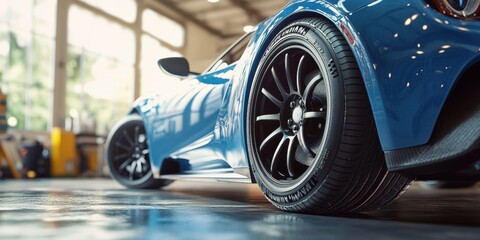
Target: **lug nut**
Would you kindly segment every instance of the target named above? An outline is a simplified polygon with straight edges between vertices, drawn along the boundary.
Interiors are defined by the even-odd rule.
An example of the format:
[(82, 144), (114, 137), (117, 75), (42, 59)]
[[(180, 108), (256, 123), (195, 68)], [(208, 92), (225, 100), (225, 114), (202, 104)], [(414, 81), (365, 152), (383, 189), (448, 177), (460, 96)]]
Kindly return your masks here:
[(304, 125), (303, 124), (303, 120), (300, 120), (299, 123), (300, 126)]
[(293, 125), (292, 128), (293, 131), (298, 131), (299, 128), (298, 125)]
[(295, 105), (295, 101), (291, 101), (293, 102), (290, 102), (290, 107), (293, 108), (294, 108), (296, 104)]
[(293, 119), (289, 118), (287, 121), (287, 123), (290, 127), (293, 123)]
[(305, 102), (302, 100), (300, 100), (299, 105), (300, 103), (300, 107), (304, 108), (305, 106)]

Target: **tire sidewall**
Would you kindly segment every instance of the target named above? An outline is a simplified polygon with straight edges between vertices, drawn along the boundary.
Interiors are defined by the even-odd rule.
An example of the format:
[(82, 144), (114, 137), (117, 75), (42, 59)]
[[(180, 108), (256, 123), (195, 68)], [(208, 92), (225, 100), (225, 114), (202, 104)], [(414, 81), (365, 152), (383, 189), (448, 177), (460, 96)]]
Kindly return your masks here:
[[(287, 206), (300, 202), (311, 195), (323, 184), (327, 177), (334, 160), (335, 154), (338, 148), (342, 134), (344, 118), (344, 96), (343, 83), (340, 72), (337, 68), (338, 64), (333, 49), (328, 42), (324, 33), (311, 24), (303, 20), (299, 20), (282, 29), (272, 41), (267, 48), (259, 64), (258, 70), (255, 75), (252, 86), (247, 107), (247, 138), (248, 153), (250, 160), (250, 164), (253, 174), (265, 196), (278, 207)], [(326, 125), (320, 148), (313, 165), (309, 167), (305, 173), (290, 184), (280, 184), (273, 182), (266, 172), (259, 159), (253, 140), (253, 114), (253, 110), (262, 81), (258, 78), (262, 76), (272, 57), (276, 55), (284, 45), (293, 42), (299, 41), (303, 43), (320, 68), (326, 85), (328, 106)]]

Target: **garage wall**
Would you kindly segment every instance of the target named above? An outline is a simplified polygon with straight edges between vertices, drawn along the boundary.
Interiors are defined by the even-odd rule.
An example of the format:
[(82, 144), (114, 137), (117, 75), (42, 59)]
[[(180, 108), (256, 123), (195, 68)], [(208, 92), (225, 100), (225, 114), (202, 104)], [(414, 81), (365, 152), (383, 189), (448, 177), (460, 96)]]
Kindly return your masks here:
[(195, 24), (187, 21), (186, 28), (187, 36), (186, 41), (186, 45), (184, 55), (189, 61), (192, 70), (196, 72), (203, 72), (219, 55), (222, 51), (221, 40), (208, 32), (199, 27)]

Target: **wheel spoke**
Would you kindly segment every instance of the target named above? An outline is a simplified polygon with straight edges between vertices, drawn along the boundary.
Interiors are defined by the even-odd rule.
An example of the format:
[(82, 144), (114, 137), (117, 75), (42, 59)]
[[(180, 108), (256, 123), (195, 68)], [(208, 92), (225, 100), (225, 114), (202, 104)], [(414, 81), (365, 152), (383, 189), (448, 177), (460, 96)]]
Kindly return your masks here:
[(303, 94), (303, 99), (306, 100), (308, 95), (313, 89), (320, 80), (322, 80), (322, 76), (319, 74), (318, 74), (310, 81), (305, 89), (304, 93)]
[(115, 145), (120, 148), (125, 149), (123, 150), (130, 151), (131, 149), (131, 147), (126, 146), (119, 142), (116, 142)]
[(274, 68), (273, 66), (271, 69), (271, 72), (276, 85), (278, 89), (282, 95), (282, 96), (284, 100), (287, 96), (286, 90), (285, 89), (281, 83), (279, 78), (278, 77)]
[(121, 159), (123, 159), (131, 155), (130, 153), (122, 153), (124, 154), (115, 155), (117, 156), (113, 157), (113, 161), (117, 161)]
[(273, 103), (280, 108), (282, 103), (282, 102), (275, 97), (269, 92), (265, 88), (261, 88), (263, 89), (261, 90), (264, 95)]
[(317, 118), (321, 118), (325, 119), (326, 117), (326, 112), (305, 112), (304, 114), (304, 118), (306, 119)]
[(301, 69), (302, 69), (305, 57), (303, 54), (299, 61), (297, 68), (296, 77), (297, 90), (300, 95), (302, 95), (301, 89), (302, 84), (301, 79), (302, 81), (301, 74)]
[(127, 167), (127, 169), (129, 173), (129, 180), (132, 181), (133, 179), (133, 175), (137, 166), (137, 162), (135, 161), (134, 161), (129, 169)]
[(271, 134), (264, 139), (260, 146), (259, 150), (262, 151), (262, 150), (267, 143), (269, 142), (275, 137), (282, 132), (282, 130), (279, 126), (278, 128), (274, 130)]
[(280, 120), (280, 114), (278, 113), (276, 114), (269, 114), (258, 116), (256, 119), (257, 123), (259, 121), (276, 121)]
[(293, 84), (294, 84), (292, 80), (290, 70), (289, 57), (288, 53), (286, 54), (285, 55), (285, 72), (287, 81), (289, 88), (290, 93), (296, 92), (295, 91)]
[(315, 156), (312, 150), (309, 149), (306, 143), (306, 141), (303, 132), (303, 127), (298, 131), (297, 135), (299, 143), (302, 149), (309, 157), (313, 157)]
[(126, 130), (125, 131), (124, 129), (123, 134), (125, 138), (131, 146), (134, 146), (134, 143), (131, 138), (128, 134)]
[(132, 164), (133, 159), (131, 158), (128, 159), (119, 166), (118, 170), (121, 171), (127, 167), (131, 162)]
[[(272, 174), (277, 170), (278, 162), (279, 162), (278, 160), (281, 155), (281, 151), (287, 139), (284, 135), (280, 141), (273, 155), (270, 168)], [(280, 172), (279, 174), (281, 174)]]
[(134, 136), (135, 144), (136, 146), (139, 142), (139, 132), (140, 128), (141, 127), (137, 126), (135, 128), (135, 134)]
[(136, 162), (136, 173), (140, 174), (140, 172), (141, 174), (143, 170), (142, 167), (143, 162), (144, 164), (144, 159), (143, 157), (139, 159)]
[(293, 166), (294, 159), (295, 155), (296, 146), (298, 146), (297, 137), (296, 139), (295, 137), (290, 139), (287, 151), (287, 162), (286, 162), (288, 173), (290, 177), (294, 177)]
[(146, 161), (145, 157), (142, 156), (142, 157), (138, 159), (139, 162), (143, 164), (146, 164), (147, 163), (147, 159)]
[(144, 155), (143, 157), (141, 157), (138, 161), (141, 167), (140, 170), (139, 174), (140, 173), (146, 173), (148, 169), (148, 164), (149, 164), (146, 158), (145, 157)]

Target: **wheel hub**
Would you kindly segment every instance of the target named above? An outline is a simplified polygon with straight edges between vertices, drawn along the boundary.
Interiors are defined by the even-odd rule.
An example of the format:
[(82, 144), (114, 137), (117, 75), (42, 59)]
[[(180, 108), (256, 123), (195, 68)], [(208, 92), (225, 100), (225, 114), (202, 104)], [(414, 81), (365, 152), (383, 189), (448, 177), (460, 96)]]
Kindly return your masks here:
[(299, 106), (298, 106), (293, 110), (292, 114), (292, 118), (294, 123), (301, 125), (303, 122), (303, 115), (304, 109)]
[(286, 133), (290, 133), (290, 135), (294, 135), (297, 133), (304, 123), (305, 103), (302, 98), (298, 95), (293, 95), (289, 97), (290, 100), (286, 102), (284, 109), (284, 115), (283, 119), (287, 119), (282, 122), (286, 122), (286, 125), (284, 126), (284, 130)]
[(136, 146), (133, 151), (132, 156), (133, 159), (137, 160), (141, 158), (141, 156), (142, 158), (144, 154), (142, 153), (143, 149), (138, 146)]

